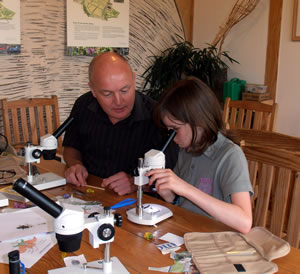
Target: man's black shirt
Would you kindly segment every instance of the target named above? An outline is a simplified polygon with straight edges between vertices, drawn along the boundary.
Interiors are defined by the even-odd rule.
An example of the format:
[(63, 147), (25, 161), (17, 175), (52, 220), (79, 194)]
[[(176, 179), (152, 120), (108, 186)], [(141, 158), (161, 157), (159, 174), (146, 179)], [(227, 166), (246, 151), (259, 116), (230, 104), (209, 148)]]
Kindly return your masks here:
[[(153, 107), (155, 102), (150, 98), (142, 93), (136, 92), (134, 107), (130, 116), (116, 124), (112, 124), (107, 115), (93, 96), (90, 91), (77, 99), (74, 105), (70, 116), (74, 117), (74, 120), (65, 133), (63, 145), (75, 148), (81, 152), (83, 164), (87, 168), (88, 172), (102, 178), (106, 178), (118, 172), (123, 171), (131, 175), (138, 162), (138, 158), (143, 157), (144, 153), (152, 149), (161, 149), (166, 139), (161, 130), (156, 127), (152, 119), (152, 115)], [(178, 149), (176, 144), (172, 143), (165, 152), (166, 156), (166, 168), (172, 168), (176, 165)]]

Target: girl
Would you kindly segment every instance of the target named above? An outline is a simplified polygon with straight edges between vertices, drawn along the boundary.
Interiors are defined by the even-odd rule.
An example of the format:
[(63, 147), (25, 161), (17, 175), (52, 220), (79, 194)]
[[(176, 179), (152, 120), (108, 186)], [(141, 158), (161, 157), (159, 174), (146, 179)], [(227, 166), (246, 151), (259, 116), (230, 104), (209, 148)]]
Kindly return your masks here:
[(178, 161), (173, 171), (169, 169), (153, 169), (145, 175), (150, 176), (149, 185), (156, 181), (156, 190), (163, 199), (171, 203), (179, 197), (177, 204), (182, 207), (207, 216), (212, 217), (243, 233), (247, 233), (252, 225), (252, 216), (250, 196), (253, 192), (249, 177), (247, 161), (240, 147), (232, 142), (226, 135), (219, 103), (210, 88), (197, 78), (190, 77), (179, 81), (163, 94), (156, 106), (154, 114), (155, 120), (169, 129), (173, 129), (177, 132), (174, 140), (180, 148)]

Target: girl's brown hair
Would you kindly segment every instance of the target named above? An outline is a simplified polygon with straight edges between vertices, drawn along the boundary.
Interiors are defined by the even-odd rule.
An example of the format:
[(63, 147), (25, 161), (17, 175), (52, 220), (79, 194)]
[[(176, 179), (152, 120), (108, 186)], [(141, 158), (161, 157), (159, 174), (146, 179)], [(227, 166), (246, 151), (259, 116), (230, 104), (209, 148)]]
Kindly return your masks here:
[[(215, 142), (219, 131), (226, 135), (226, 132), (222, 118), (221, 107), (214, 93), (206, 84), (196, 77), (188, 77), (177, 82), (163, 93), (154, 109), (154, 120), (158, 125), (163, 126), (162, 119), (165, 115), (169, 114), (176, 119), (184, 123), (187, 123), (191, 126), (193, 135), (191, 147), (191, 152), (198, 154), (202, 154), (211, 144)], [(197, 142), (197, 127), (203, 128), (203, 134), (201, 140)]]

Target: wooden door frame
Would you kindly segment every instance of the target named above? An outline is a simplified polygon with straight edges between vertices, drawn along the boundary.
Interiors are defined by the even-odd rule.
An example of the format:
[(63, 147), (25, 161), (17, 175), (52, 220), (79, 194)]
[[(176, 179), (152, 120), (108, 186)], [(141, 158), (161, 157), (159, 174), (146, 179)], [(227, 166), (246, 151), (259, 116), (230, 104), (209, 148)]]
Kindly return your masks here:
[(182, 24), (186, 40), (192, 43), (193, 37), (193, 29), (194, 9), (194, 0), (175, 0), (175, 5), (176, 3), (177, 8)]
[(268, 90), (270, 91), (272, 99), (275, 101), (276, 97), (276, 93), (278, 70), (279, 56), (280, 44), (281, 24), (283, 4), (283, 0), (270, 0), (269, 18), (268, 29), (267, 51), (266, 56), (265, 74), (265, 78), (264, 83), (268, 86)]

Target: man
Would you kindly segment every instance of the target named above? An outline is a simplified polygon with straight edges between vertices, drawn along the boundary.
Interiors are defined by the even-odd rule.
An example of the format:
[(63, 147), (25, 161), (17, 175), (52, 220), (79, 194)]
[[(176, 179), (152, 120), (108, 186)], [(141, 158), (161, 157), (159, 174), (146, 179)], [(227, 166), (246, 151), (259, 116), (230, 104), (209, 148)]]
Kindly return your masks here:
[[(153, 100), (146, 96), (135, 91), (135, 74), (125, 59), (116, 53), (106, 52), (94, 58), (89, 66), (89, 86), (91, 91), (79, 97), (74, 104), (71, 115), (75, 119), (65, 133), (64, 142), (64, 159), (68, 167), (65, 173), (67, 182), (80, 186), (85, 186), (88, 173), (104, 178), (101, 186), (110, 188), (121, 196), (136, 190), (131, 173), (136, 166), (139, 157), (143, 157), (144, 153), (153, 148), (160, 149), (164, 140), (152, 120)], [(171, 168), (175, 165), (177, 157), (177, 147), (171, 146), (166, 153), (167, 166)]]

